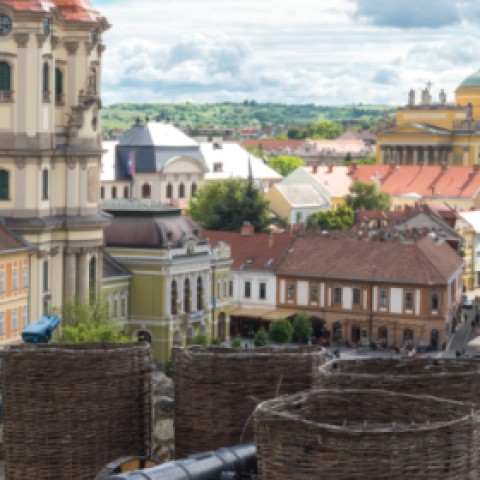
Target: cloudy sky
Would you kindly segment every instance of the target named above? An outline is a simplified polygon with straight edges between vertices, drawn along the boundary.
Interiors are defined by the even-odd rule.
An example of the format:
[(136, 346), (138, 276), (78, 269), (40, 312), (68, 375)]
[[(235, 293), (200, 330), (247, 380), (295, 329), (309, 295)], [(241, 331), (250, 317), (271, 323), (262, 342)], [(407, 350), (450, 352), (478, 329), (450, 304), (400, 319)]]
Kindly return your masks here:
[(248, 99), (286, 103), (313, 103), (317, 105), (341, 105), (355, 103), (405, 105), (410, 87), (420, 91), (428, 81), (432, 82), (432, 94), (435, 100), (441, 87), (446, 90), (448, 100), (453, 100), (454, 90), (464, 78), (480, 68), (480, 2), (475, 0), (125, 0), (91, 0), (92, 4), (106, 16), (112, 27), (103, 38), (107, 46), (103, 66), (103, 95), (106, 105), (118, 102), (180, 102), (211, 103), (219, 101), (241, 101)]

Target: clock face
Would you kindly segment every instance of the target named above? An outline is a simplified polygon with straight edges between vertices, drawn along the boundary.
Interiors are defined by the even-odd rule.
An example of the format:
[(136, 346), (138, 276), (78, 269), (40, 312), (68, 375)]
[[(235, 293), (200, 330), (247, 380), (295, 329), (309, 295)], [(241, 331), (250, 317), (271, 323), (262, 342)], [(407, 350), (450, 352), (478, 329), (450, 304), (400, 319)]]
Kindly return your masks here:
[(8, 16), (0, 14), (0, 35), (6, 35), (11, 31), (12, 25), (12, 21)]

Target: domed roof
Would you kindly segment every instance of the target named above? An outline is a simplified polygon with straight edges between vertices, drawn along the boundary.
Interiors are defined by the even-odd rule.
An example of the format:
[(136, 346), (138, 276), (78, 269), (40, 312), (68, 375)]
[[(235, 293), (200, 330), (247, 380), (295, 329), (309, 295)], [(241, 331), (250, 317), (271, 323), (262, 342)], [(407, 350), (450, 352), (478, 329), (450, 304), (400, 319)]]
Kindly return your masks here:
[(62, 13), (67, 21), (94, 22), (100, 21), (102, 17), (100, 13), (92, 7), (89, 0), (54, 0), (54, 2), (60, 9)]
[(47, 12), (53, 9), (55, 5), (53, 1), (47, 0), (1, 0), (0, 4), (11, 8), (16, 11), (41, 12)]
[(467, 77), (460, 85), (459, 88), (464, 87), (480, 87), (480, 70), (476, 72)]

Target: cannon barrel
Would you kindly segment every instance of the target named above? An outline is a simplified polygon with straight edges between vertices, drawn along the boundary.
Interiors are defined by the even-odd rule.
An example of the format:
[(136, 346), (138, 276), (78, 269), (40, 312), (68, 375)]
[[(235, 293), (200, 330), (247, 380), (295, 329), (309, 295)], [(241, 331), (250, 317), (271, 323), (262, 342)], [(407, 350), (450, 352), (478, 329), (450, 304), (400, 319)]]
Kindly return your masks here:
[[(256, 473), (256, 446), (252, 443), (246, 443), (209, 452), (196, 454), (181, 460), (167, 462), (161, 465), (150, 468), (105, 477), (103, 480), (220, 480), (228, 478), (235, 479), (242, 478), (246, 474)], [(235, 476), (226, 476), (229, 474)]]
[(56, 316), (47, 315), (42, 317), (38, 320), (33, 322), (26, 326), (22, 332), (22, 338), (25, 343), (48, 343), (51, 338), (52, 332), (56, 329), (60, 322), (60, 318)]

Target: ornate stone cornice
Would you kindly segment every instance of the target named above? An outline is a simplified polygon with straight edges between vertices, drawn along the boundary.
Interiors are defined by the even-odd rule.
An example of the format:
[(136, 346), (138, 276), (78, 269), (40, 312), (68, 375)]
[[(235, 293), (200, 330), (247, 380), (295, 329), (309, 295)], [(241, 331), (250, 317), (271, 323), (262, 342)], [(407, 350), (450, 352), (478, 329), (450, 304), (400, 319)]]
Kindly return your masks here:
[(85, 47), (88, 54), (90, 54), (93, 50), (95, 46), (95, 43), (88, 41), (85, 42)]
[(79, 46), (79, 42), (77, 41), (66, 41), (65, 43), (64, 41), (64, 46), (67, 51), (68, 55), (72, 55), (76, 54), (77, 51)]
[(57, 36), (51, 36), (51, 45), (52, 49), (56, 49), (58, 46), (60, 42), (60, 38)]
[(16, 43), (19, 48), (26, 48), (29, 40), (29, 34), (27, 33), (15, 33), (13, 36)]
[(106, 47), (104, 44), (98, 44), (97, 48), (97, 52), (100, 57), (104, 51), (105, 51)]
[(42, 48), (45, 42), (48, 37), (48, 35), (44, 34), (36, 34), (37, 42), (39, 48)]
[(24, 157), (20, 157), (15, 159), (15, 164), (17, 168), (17, 169), (21, 170), (25, 167), (26, 163), (26, 159)]

